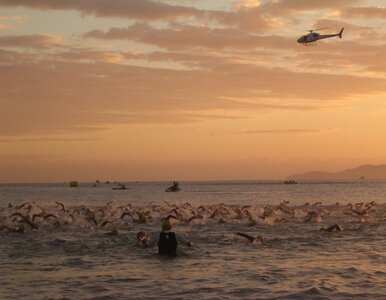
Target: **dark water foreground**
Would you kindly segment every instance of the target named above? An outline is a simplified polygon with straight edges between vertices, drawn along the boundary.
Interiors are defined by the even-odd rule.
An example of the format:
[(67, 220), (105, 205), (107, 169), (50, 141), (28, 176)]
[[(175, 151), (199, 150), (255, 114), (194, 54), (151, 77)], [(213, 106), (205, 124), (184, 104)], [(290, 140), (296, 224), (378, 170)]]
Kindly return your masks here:
[[(338, 205), (308, 204), (292, 206), (286, 203), (267, 205), (235, 205), (219, 203), (206, 204), (182, 203), (178, 204), (168, 203), (141, 206), (129, 204), (107, 203), (103, 206), (68, 206), (58, 204), (42, 205), (32, 202), (0, 208), (0, 224), (3, 229), (0, 233), (0, 299), (236, 299), (386, 299), (386, 204), (373, 202)], [(136, 233), (140, 230), (153, 231), (159, 230), (161, 219), (170, 214), (174, 229), (187, 235), (196, 245), (192, 248), (180, 247), (177, 258), (159, 257), (155, 249), (142, 249), (135, 246)], [(251, 242), (233, 233), (242, 232), (254, 236), (261, 235), (265, 240)], [(344, 231), (320, 231), (332, 224), (339, 224)], [(25, 233), (9, 232), (21, 224), (25, 225)], [(119, 231), (117, 236), (106, 235), (115, 226)], [(34, 222), (34, 229), (25, 218)]]

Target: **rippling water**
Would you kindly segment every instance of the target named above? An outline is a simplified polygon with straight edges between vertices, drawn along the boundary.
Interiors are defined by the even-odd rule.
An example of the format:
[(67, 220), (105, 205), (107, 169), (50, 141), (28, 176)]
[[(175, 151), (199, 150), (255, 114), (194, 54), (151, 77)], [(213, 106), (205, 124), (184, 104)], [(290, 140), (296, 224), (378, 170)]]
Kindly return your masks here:
[[(70, 188), (59, 184), (21, 185), (0, 185), (0, 248), (0, 298), (5, 299), (262, 299), (386, 299), (386, 181), (328, 182), (302, 182), (296, 185), (285, 185), (280, 182), (267, 181), (263, 182), (182, 182), (180, 193), (164, 193), (168, 183), (126, 183), (128, 190), (113, 191), (110, 185), (102, 184), (94, 188), (85, 183), (78, 188)], [(177, 258), (160, 257), (155, 249), (136, 248), (136, 233), (141, 230), (151, 232), (159, 230), (161, 219), (173, 214), (172, 222), (175, 230), (184, 234), (195, 243), (193, 248), (179, 247)], [(260, 235), (265, 239), (251, 243), (234, 232), (242, 232), (254, 237)], [(320, 231), (334, 224), (342, 225), (343, 231)], [(24, 234), (9, 232), (22, 223), (26, 226)], [(119, 231), (118, 235), (107, 235), (115, 225)], [(33, 230), (24, 217), (38, 227)]]

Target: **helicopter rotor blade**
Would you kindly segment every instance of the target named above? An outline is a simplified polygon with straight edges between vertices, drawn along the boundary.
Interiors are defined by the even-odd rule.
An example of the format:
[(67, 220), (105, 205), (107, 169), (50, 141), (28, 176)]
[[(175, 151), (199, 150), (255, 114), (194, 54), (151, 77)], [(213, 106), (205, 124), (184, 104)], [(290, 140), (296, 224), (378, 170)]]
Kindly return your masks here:
[(325, 29), (329, 29), (329, 27), (324, 27), (322, 28), (314, 29), (314, 31), (325, 30)]
[(328, 29), (328, 27), (326, 27), (322, 28), (315, 29), (309, 30), (305, 30), (307, 31), (313, 33), (311, 32), (322, 30)]

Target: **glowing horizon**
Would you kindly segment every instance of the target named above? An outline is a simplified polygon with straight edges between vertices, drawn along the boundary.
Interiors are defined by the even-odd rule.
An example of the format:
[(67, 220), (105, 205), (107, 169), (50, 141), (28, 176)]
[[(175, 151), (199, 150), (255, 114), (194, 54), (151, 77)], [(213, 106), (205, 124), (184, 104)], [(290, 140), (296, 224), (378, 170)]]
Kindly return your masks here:
[[(309, 0), (287, 1), (246, 0), (242, 1), (183, 1), (117, 0), (113, 1), (60, 0), (0, 0), (0, 87), (0, 182), (43, 182), (111, 180), (168, 180), (281, 179), (293, 174), (314, 170), (325, 171), (338, 171), (368, 163), (386, 164), (386, 143), (384, 137), (386, 114), (386, 10), (381, 0), (326, 0), (311, 4)], [(329, 27), (323, 33), (336, 33), (345, 26), (343, 39), (333, 38), (321, 41), (314, 47), (302, 47), (296, 41), (307, 29)]]

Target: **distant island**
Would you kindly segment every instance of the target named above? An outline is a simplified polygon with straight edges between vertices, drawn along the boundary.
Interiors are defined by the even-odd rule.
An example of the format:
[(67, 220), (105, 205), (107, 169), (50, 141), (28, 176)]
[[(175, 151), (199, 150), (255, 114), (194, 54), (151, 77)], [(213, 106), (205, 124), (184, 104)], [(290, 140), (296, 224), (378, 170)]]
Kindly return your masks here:
[(373, 165), (367, 164), (352, 169), (348, 169), (338, 172), (325, 172), (317, 171), (307, 172), (302, 174), (298, 174), (289, 176), (289, 179), (319, 179), (326, 180), (339, 179), (343, 180), (364, 179), (386, 179), (386, 164), (378, 165)]

